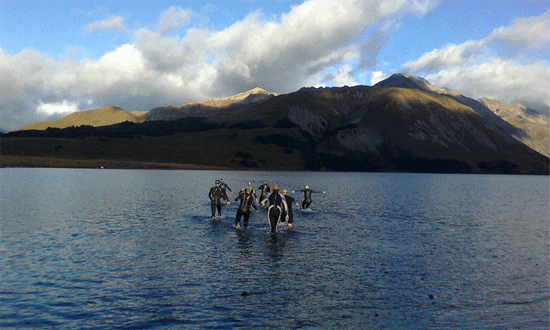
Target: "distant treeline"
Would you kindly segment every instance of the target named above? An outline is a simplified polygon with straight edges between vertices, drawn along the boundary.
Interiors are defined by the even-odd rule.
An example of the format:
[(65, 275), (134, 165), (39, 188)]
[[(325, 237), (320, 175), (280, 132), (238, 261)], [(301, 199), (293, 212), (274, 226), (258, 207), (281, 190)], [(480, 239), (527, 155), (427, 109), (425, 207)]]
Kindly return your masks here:
[(57, 128), (49, 128), (45, 130), (27, 130), (17, 131), (1, 134), (1, 136), (10, 137), (34, 137), (67, 138), (97, 137), (114, 138), (133, 138), (137, 136), (163, 136), (170, 135), (181, 132), (198, 132), (222, 128), (226, 125), (207, 122), (204, 118), (198, 117), (189, 117), (178, 120), (170, 121), (152, 121), (141, 123), (124, 122), (119, 124), (95, 127), (86, 125), (77, 127)]
[[(269, 127), (263, 121), (259, 120), (248, 121), (230, 124), (222, 123), (214, 123), (203, 117), (187, 117), (177, 120), (167, 120), (149, 121), (141, 123), (125, 122), (117, 124), (105, 126), (93, 126), (85, 125), (76, 127), (58, 128), (48, 128), (44, 130), (23, 130), (6, 133), (0, 133), (0, 136), (7, 137), (33, 137), (66, 138), (98, 137), (113, 138), (133, 138), (137, 136), (165, 136), (183, 132), (196, 132), (212, 130), (224, 128), (235, 129), (255, 129)], [(273, 128), (281, 128), (298, 127), (287, 119), (278, 121)]]

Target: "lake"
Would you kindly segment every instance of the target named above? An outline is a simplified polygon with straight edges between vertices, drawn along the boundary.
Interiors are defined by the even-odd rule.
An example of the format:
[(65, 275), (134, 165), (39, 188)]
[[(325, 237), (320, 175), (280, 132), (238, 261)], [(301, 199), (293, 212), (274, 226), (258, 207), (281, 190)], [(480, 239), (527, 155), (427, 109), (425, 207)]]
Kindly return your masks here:
[[(549, 291), (549, 177), (539, 176), (280, 172), (4, 168), (0, 170), (0, 328), (191, 328), (204, 329), (233, 328), (249, 329), (338, 328), (480, 329), (507, 328), (549, 329)], [(276, 234), (270, 234), (265, 210), (253, 211), (246, 231), (234, 228), (236, 193), (250, 182), (255, 190), (265, 180), (292, 191), (302, 189), (306, 184), (327, 194), (314, 194), (310, 212), (294, 209), (294, 228), (280, 227)], [(211, 220), (208, 193), (216, 179), (223, 179), (233, 191), (230, 206), (224, 206), (221, 218)], [(293, 194), (298, 203), (302, 201), (301, 193)]]

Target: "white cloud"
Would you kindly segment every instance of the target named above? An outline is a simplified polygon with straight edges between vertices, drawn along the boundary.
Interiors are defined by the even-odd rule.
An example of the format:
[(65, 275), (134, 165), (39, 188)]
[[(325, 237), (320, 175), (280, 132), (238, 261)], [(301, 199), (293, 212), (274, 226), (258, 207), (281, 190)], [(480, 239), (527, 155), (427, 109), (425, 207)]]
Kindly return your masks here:
[(344, 65), (336, 69), (336, 71), (327, 75), (323, 80), (323, 82), (327, 82), (334, 86), (353, 86), (358, 85), (354, 77), (351, 72), (353, 68), (349, 65)]
[(550, 82), (550, 73), (549, 62), (541, 56), (535, 56), (533, 52), (550, 47), (550, 10), (538, 17), (515, 19), (510, 26), (495, 29), (487, 38), (477, 41), (468, 41), (459, 45), (448, 45), (441, 49), (437, 49), (425, 54), (415, 61), (404, 64), (400, 71), (421, 75), (437, 87), (453, 89), (469, 97), (476, 98), (487, 97), (497, 99), (506, 103), (520, 103), (534, 108), (548, 115)]
[(77, 112), (79, 108), (79, 104), (65, 100), (61, 101), (63, 102), (45, 103), (39, 100), (39, 104), (37, 107), (37, 113), (43, 114), (47, 116), (62, 115), (67, 115), (71, 113)]
[(550, 10), (541, 15), (536, 17), (520, 18), (513, 20), (511, 25), (507, 27), (502, 27), (495, 29), (491, 35), (487, 38), (487, 43), (501, 47), (503, 52), (509, 52), (513, 54), (520, 52), (538, 50), (543, 50), (547, 51), (550, 46)]
[(110, 31), (115, 31), (124, 33), (128, 32), (128, 31), (124, 24), (124, 17), (118, 16), (98, 21), (92, 22), (84, 27), (83, 29), (86, 34), (99, 33)]
[(440, 70), (444, 68), (456, 66), (461, 66), (466, 64), (478, 57), (483, 45), (483, 42), (469, 41), (459, 45), (450, 44), (441, 49), (436, 49), (425, 54), (416, 61), (407, 63), (403, 65), (402, 70), (409, 72), (432, 72)]
[(387, 74), (386, 74), (381, 71), (373, 71), (371, 74), (371, 76), (370, 85), (373, 86), (377, 83), (389, 77), (391, 75)]
[[(253, 12), (240, 21), (220, 31), (202, 27), (188, 27), (193, 12), (173, 6), (161, 14), (155, 32), (145, 28), (133, 32), (133, 44), (123, 45), (95, 60), (89, 59), (57, 61), (30, 50), (11, 56), (0, 51), (0, 118), (3, 129), (16, 129), (42, 119), (50, 114), (115, 105), (127, 110), (149, 110), (155, 107), (181, 104), (216, 97), (230, 96), (258, 86), (277, 93), (292, 92), (304, 86), (325, 84), (344, 85), (356, 85), (353, 75), (359, 70), (369, 70), (377, 61), (378, 53), (388, 37), (388, 27), (409, 13), (421, 15), (431, 5), (430, 1), (387, 0), (380, 2), (353, 0), (342, 2), (323, 0), (310, 0), (299, 5), (277, 18), (264, 16), (261, 11)], [(89, 24), (83, 28), (86, 33), (110, 31), (127, 32), (123, 17), (115, 17)], [(167, 31), (186, 26), (185, 34), (168, 36)]]
[(550, 106), (549, 97), (549, 84), (550, 70), (547, 63), (541, 62), (530, 64), (522, 64), (515, 61), (493, 57), (492, 59), (463, 68), (455, 67), (443, 70), (424, 77), (435, 86), (453, 89), (467, 96), (477, 99), (484, 97), (499, 100), (506, 103), (519, 103), (536, 108), (540, 111), (546, 112), (544, 107)]
[(165, 34), (177, 28), (184, 26), (189, 22), (190, 18), (190, 10), (185, 10), (178, 6), (174, 6), (164, 11), (157, 25), (157, 29), (160, 34)]

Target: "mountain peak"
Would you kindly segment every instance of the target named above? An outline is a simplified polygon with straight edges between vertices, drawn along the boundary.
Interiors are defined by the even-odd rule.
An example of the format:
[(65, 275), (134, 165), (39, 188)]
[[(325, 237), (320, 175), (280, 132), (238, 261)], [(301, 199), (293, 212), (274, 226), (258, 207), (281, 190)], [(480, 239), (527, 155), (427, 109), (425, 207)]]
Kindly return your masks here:
[(244, 93), (251, 94), (273, 94), (259, 87), (256, 87)]
[(266, 96), (275, 96), (279, 94), (271, 93), (261, 88), (257, 87), (245, 92), (243, 92), (232, 96), (220, 98), (211, 99), (203, 101), (196, 102), (196, 104), (200, 104), (217, 107), (226, 107), (231, 105), (235, 103), (242, 102), (248, 98), (252, 95), (265, 97)]
[(402, 88), (417, 89), (425, 91), (438, 93), (439, 89), (430, 84), (428, 81), (422, 78), (402, 73), (397, 73), (384, 80), (377, 83), (373, 86), (380, 87), (393, 87)]

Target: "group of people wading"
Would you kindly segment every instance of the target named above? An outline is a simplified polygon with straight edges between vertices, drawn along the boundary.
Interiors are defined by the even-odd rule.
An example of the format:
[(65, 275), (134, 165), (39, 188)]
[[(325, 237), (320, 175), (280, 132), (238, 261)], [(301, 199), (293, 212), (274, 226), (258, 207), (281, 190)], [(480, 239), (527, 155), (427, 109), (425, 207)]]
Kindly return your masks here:
[[(260, 195), (259, 199), (250, 184), (241, 190), (235, 199), (239, 204), (236, 215), (235, 224), (237, 228), (241, 228), (240, 223), (242, 217), (245, 229), (248, 225), (251, 208), (257, 209), (256, 204), (258, 203), (267, 210), (268, 220), (272, 233), (276, 233), (278, 222), (286, 222), (289, 229), (292, 228), (293, 216), (292, 207), (294, 203), (294, 198), (288, 195), (287, 189), (280, 190), (279, 184), (274, 184), (271, 188), (266, 180), (258, 188)], [(217, 212), (221, 217), (222, 203), (222, 199), (230, 206), (227, 190), (232, 191), (226, 183), (221, 179), (215, 181), (215, 185), (210, 189), (208, 197), (211, 201), (211, 205), (212, 217), (214, 218)], [(296, 203), (297, 208), (308, 209), (312, 202), (311, 195), (318, 192), (310, 189), (309, 185), (305, 185), (304, 189), (298, 190), (304, 193), (304, 199), (301, 205)], [(292, 193), (297, 192), (294, 189)]]

